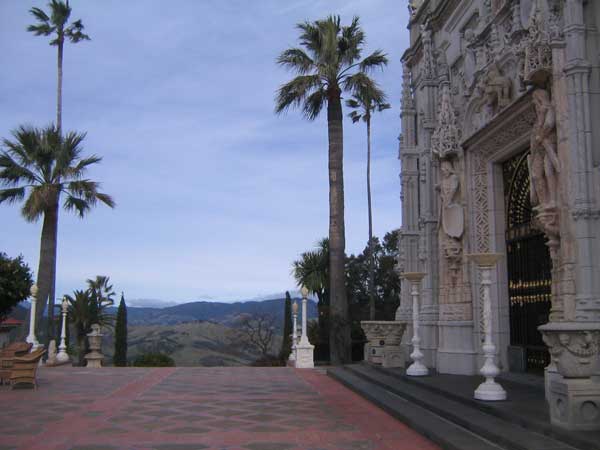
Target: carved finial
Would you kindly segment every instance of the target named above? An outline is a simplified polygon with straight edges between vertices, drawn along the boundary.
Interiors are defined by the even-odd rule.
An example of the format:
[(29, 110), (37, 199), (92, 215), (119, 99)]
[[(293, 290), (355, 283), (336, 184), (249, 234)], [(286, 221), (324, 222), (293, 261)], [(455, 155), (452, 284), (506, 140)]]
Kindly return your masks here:
[(403, 65), (402, 86), (402, 92), (401, 107), (406, 110), (410, 109), (414, 109), (414, 102), (412, 94), (411, 78), (411, 74), (408, 66), (404, 61)]
[(436, 77), (436, 66), (433, 48), (432, 33), (429, 24), (429, 20), (425, 24), (421, 25), (421, 36), (423, 47), (423, 56), (421, 64), (421, 76), (423, 80), (434, 80)]
[(523, 72), (522, 77), (525, 82), (529, 84), (543, 85), (552, 74), (552, 52), (549, 35), (546, 29), (542, 10), (537, 0), (532, 6), (532, 11), (529, 22), (528, 31), (528, 36), (525, 40)]

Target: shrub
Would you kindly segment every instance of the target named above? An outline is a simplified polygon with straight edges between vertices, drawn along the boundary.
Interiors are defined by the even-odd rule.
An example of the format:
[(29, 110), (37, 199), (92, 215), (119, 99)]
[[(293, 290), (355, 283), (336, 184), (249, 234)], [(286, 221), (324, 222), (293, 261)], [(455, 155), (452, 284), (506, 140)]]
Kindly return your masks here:
[(136, 357), (133, 363), (133, 366), (138, 367), (175, 367), (175, 362), (172, 358), (167, 355), (163, 353), (146, 353), (140, 355)]

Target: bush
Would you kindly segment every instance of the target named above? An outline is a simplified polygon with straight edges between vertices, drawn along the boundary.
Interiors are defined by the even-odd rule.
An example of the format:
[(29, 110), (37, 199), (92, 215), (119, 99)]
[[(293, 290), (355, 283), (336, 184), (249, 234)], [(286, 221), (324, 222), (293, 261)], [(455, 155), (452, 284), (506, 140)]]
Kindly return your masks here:
[(137, 356), (133, 363), (133, 366), (138, 367), (174, 367), (175, 363), (173, 359), (167, 355), (163, 353), (145, 353)]

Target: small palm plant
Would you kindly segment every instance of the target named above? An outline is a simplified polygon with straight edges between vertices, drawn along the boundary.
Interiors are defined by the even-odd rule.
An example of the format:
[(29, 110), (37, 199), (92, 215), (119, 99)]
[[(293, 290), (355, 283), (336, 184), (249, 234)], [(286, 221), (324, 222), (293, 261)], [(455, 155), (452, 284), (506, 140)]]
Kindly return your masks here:
[[(29, 222), (34, 222), (43, 217), (39, 263), (37, 277), (39, 307), (38, 312), (38, 321), (42, 316), (46, 304), (48, 304), (48, 323), (53, 324), (54, 306), (54, 292), (56, 268), (58, 219), (61, 196), (64, 197), (63, 208), (68, 211), (75, 211), (82, 219), (99, 201), (112, 208), (115, 204), (112, 198), (99, 190), (99, 183), (85, 178), (86, 172), (89, 167), (100, 162), (102, 158), (94, 155), (87, 157), (83, 156), (82, 143), (86, 134), (70, 132), (63, 137), (55, 126), (50, 126), (44, 129), (22, 126), (13, 131), (13, 140), (3, 139), (4, 151), (0, 153), (0, 186), (7, 186), (0, 190), (0, 204), (6, 202), (10, 204), (24, 201), (21, 211), (24, 218)], [(48, 335), (50, 340), (54, 335), (53, 326), (49, 325)]]
[(111, 327), (114, 321), (114, 317), (106, 311), (108, 304), (98, 304), (92, 293), (88, 290), (75, 290), (72, 295), (65, 296), (69, 304), (68, 309), (68, 319), (76, 334), (78, 350), (78, 360), (80, 366), (84, 365), (85, 361), (84, 357), (88, 350), (87, 334), (91, 331), (92, 324), (97, 323), (103, 327)]
[(349, 115), (354, 124), (362, 120), (366, 123), (367, 133), (367, 169), (366, 173), (367, 183), (368, 217), (368, 248), (369, 286), (369, 300), (370, 320), (375, 320), (375, 261), (374, 254), (372, 206), (371, 189), (371, 121), (373, 112), (380, 112), (391, 107), (386, 101), (386, 96), (376, 83), (369, 78), (364, 78), (362, 87), (357, 90), (350, 99), (346, 100), (346, 105), (353, 109)]

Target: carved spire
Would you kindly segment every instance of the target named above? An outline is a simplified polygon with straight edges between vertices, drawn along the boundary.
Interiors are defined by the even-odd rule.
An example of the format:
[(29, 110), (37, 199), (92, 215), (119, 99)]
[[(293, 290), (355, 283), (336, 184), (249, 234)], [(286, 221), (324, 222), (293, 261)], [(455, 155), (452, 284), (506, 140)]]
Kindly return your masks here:
[(431, 140), (432, 152), (437, 155), (440, 159), (445, 159), (457, 154), (459, 149), (460, 132), (457, 125), (455, 112), (451, 102), (450, 90), (449, 83), (445, 82), (442, 85), (441, 99), (437, 121), (437, 126), (432, 136)]
[(532, 11), (529, 22), (528, 31), (528, 36), (525, 40), (524, 45), (524, 60), (522, 77), (525, 82), (531, 84), (543, 84), (552, 73), (552, 52), (549, 35), (546, 29), (542, 10), (539, 4), (539, 0), (535, 0), (532, 6)]

